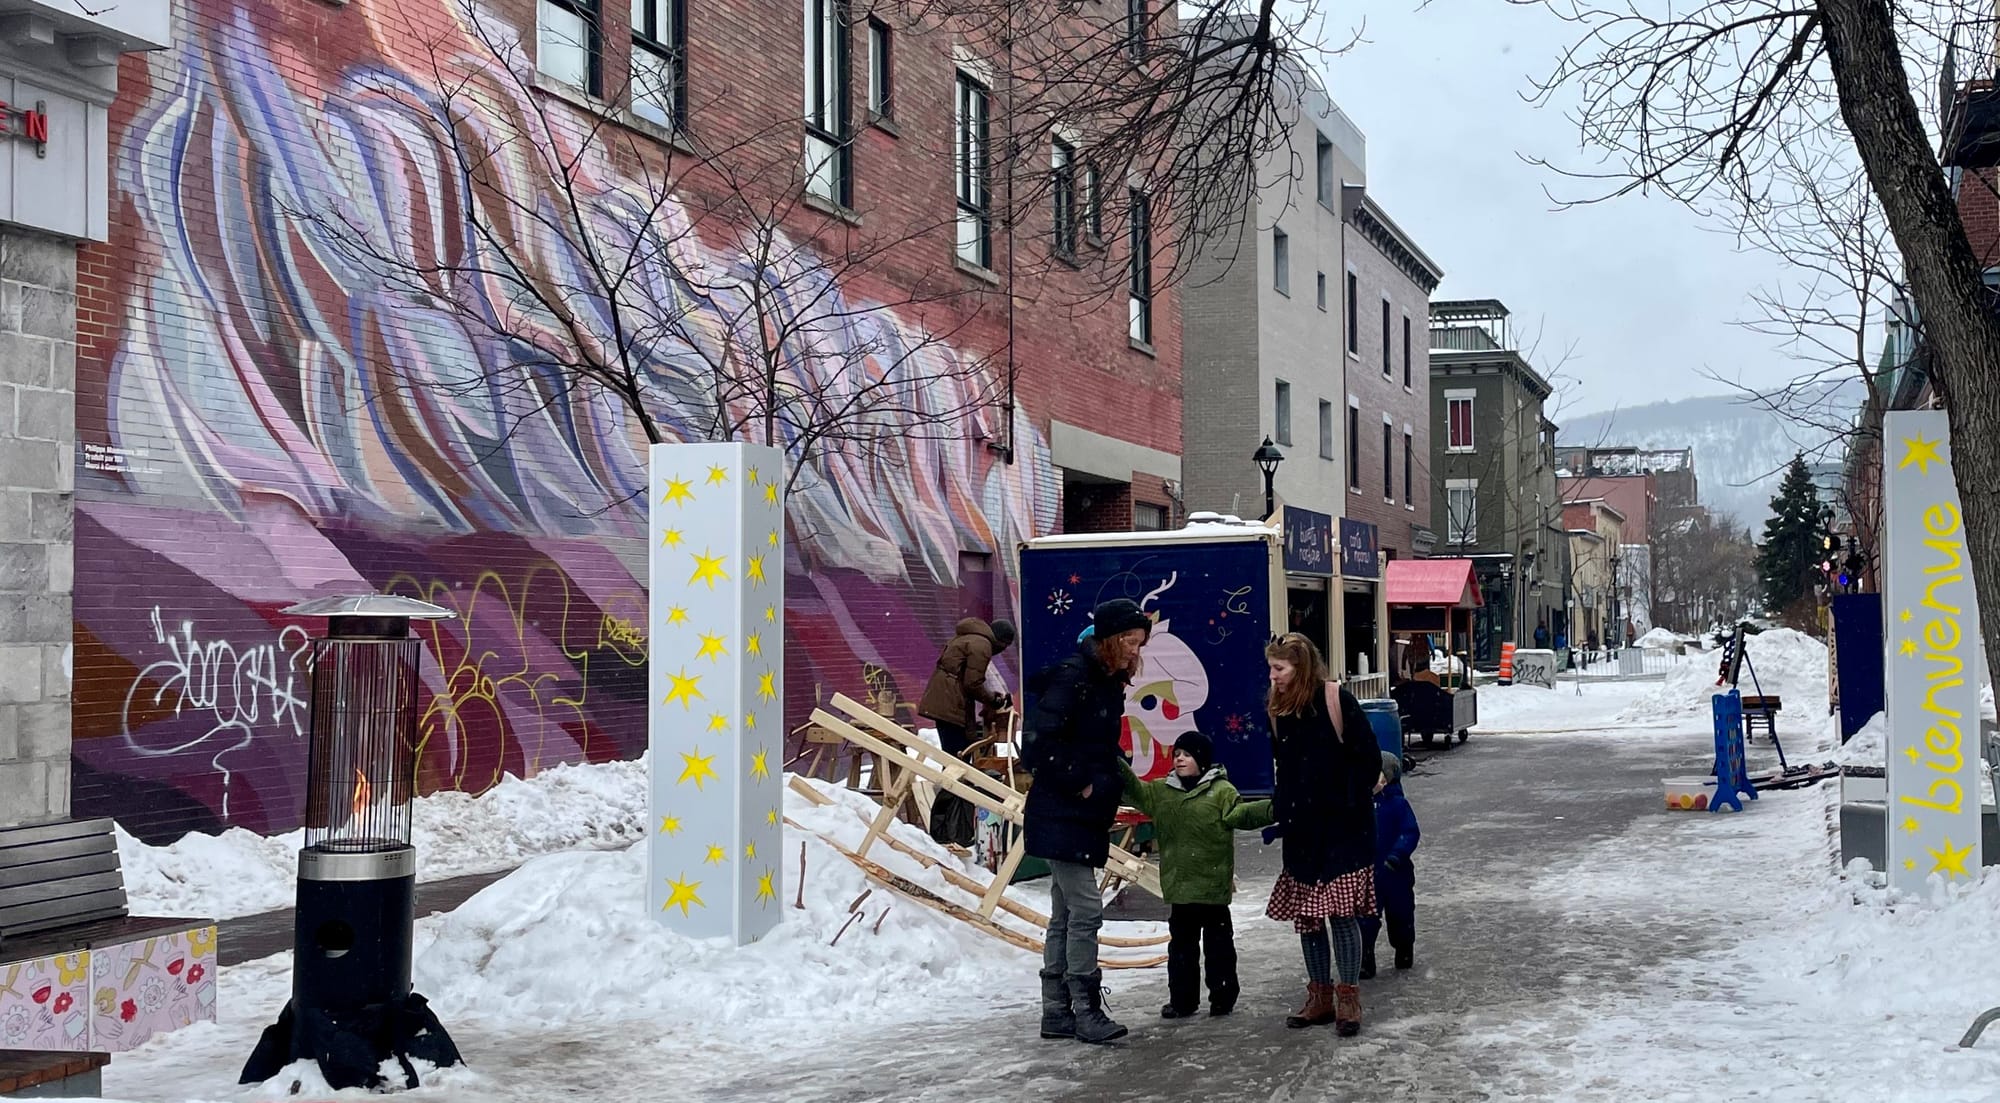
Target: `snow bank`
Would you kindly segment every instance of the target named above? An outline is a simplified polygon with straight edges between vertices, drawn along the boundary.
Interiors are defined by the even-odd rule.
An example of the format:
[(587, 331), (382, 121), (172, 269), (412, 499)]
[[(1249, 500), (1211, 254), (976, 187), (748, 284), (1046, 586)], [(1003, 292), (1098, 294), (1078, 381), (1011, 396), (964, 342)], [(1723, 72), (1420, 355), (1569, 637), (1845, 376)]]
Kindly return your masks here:
[[(1508, 734), (1584, 734), (1612, 736), (1628, 733), (1634, 725), (1613, 723), (1606, 719), (1631, 703), (1638, 694), (1653, 687), (1647, 683), (1586, 680), (1579, 695), (1576, 679), (1566, 672), (1560, 676), (1554, 690), (1524, 685), (1489, 685), (1477, 687), (1478, 721), (1473, 730), (1475, 739), (1479, 733)], [(1682, 722), (1679, 726), (1684, 731), (1692, 725)]]
[[(647, 759), (550, 767), (525, 780), (511, 775), (477, 798), (456, 791), (434, 794), (415, 801), (413, 832), (421, 881), (508, 869), (531, 857), (568, 849), (623, 847), (643, 837), (648, 798)], [(116, 838), (133, 911), (230, 918), (291, 906), (295, 892), (296, 856), (303, 843), (302, 831), (267, 837), (239, 828), (218, 835), (190, 834), (165, 847), (147, 846), (119, 828)]]
[[(1793, 629), (1775, 629), (1747, 638), (1748, 656), (1738, 686), (1743, 693), (1782, 696), (1787, 710), (1809, 716), (1822, 714), (1828, 697), (1827, 649), (1822, 643)], [(1709, 715), (1711, 698), (1723, 688), (1716, 685), (1720, 652), (1696, 653), (1670, 670), (1663, 682), (1637, 700), (1619, 716), (1624, 721), (1644, 721), (1664, 718)]]
[(1634, 645), (1641, 648), (1658, 649), (1673, 649), (1679, 647), (1684, 641), (1682, 637), (1662, 627), (1654, 627), (1638, 638)]
[(1835, 756), (1835, 761), (1841, 766), (1866, 766), (1881, 768), (1885, 767), (1887, 730), (1886, 713), (1878, 712), (1841, 747)]

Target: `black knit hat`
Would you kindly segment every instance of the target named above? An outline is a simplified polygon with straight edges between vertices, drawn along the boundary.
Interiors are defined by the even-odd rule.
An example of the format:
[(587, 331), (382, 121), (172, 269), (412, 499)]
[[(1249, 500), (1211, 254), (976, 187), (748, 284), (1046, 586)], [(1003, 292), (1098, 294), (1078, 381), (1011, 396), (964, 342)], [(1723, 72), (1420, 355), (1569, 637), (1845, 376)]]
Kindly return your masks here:
[(1198, 731), (1188, 731), (1179, 735), (1172, 746), (1173, 750), (1187, 752), (1196, 762), (1201, 770), (1205, 772), (1213, 763), (1214, 754), (1212, 742), (1209, 737)]
[(1138, 605), (1129, 599), (1118, 598), (1107, 601), (1096, 607), (1093, 613), (1093, 624), (1094, 634), (1100, 641), (1134, 629), (1144, 629), (1149, 637), (1153, 622)]

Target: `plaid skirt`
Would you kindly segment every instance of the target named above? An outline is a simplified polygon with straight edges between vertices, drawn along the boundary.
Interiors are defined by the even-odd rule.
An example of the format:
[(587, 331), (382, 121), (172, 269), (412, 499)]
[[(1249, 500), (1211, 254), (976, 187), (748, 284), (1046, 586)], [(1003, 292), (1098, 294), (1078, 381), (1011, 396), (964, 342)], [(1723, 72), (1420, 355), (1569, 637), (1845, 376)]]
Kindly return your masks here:
[(1364, 917), (1376, 915), (1377, 907), (1372, 867), (1364, 867), (1338, 877), (1329, 882), (1306, 883), (1296, 880), (1287, 872), (1281, 874), (1274, 887), (1267, 908), (1267, 917), (1280, 921), (1290, 920), (1298, 933), (1309, 934), (1321, 928), (1324, 919), (1331, 917)]

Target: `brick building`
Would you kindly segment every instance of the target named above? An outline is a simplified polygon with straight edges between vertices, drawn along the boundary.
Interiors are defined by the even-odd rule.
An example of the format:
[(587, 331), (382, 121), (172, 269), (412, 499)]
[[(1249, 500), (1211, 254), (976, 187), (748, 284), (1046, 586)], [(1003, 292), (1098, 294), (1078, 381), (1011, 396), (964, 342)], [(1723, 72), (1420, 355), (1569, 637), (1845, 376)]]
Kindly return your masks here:
[[(1185, 492), (1188, 509), (1264, 515), (1262, 475), (1250, 457), (1267, 438), (1285, 455), (1272, 485), (1284, 508), (1322, 515), (1337, 525), (1344, 553), (1337, 573), (1290, 578), (1292, 626), (1320, 642), (1338, 673), (1385, 669), (1378, 553), (1393, 559), (1428, 552), (1428, 399), (1428, 342), (1423, 339), (1428, 299), (1443, 274), (1390, 218), (1366, 187), (1366, 137), (1309, 75), (1301, 75), (1302, 100), (1283, 108), (1291, 148), (1273, 153), (1260, 168), (1259, 185), (1230, 231), (1207, 243), (1195, 261), (1185, 297)], [(1295, 165), (1310, 165), (1305, 181), (1291, 180)]]
[[(1181, 441), (1179, 313), (1142, 188), (1099, 180), (1075, 135), (1032, 135), (1017, 166), (985, 151), (1009, 148), (1009, 81), (981, 40), (847, 6), (507, 0), (466, 13), (457, 0), (342, 4), (316, 0), (181, 0), (169, 49), (124, 63), (108, 124), (111, 182), (105, 240), (82, 245), (77, 266), (75, 804), (151, 840), (233, 825), (274, 833), (296, 825), (302, 779), (305, 627), (278, 612), (305, 596), (370, 589), (426, 598), (459, 614), (428, 635), (422, 786), (473, 791), (555, 763), (630, 757), (645, 749), (646, 628), (644, 427), (621, 405), (563, 382), (539, 337), (581, 328), (610, 363), (632, 365), (661, 437), (697, 440), (736, 408), (722, 386), (762, 351), (782, 378), (763, 394), (847, 395), (900, 364), (904, 380), (848, 447), (823, 449), (794, 484), (788, 511), (788, 713), (833, 693), (883, 686), (913, 701), (956, 619), (1017, 609), (1010, 562), (1020, 540), (1058, 530), (1171, 523)], [(666, 323), (626, 342), (601, 336), (607, 298), (587, 275), (614, 243), (636, 258), (621, 292)], [(828, 302), (827, 319), (765, 351), (738, 344), (745, 301), (764, 304), (779, 326)], [(1059, 181), (1038, 209), (1003, 218), (1015, 172), (1048, 176)], [(520, 257), (519, 283), (467, 258)], [(471, 147), (483, 183), (467, 189), (459, 153)]]

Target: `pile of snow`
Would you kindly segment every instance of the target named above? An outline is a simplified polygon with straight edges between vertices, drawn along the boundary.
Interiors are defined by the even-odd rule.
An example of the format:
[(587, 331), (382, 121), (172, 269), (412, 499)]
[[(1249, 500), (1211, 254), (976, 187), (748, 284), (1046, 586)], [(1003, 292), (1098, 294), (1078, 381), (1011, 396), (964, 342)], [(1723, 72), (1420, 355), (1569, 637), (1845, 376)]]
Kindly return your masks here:
[(1663, 627), (1654, 627), (1638, 638), (1633, 645), (1642, 648), (1671, 650), (1679, 647), (1687, 640)]
[(1841, 766), (1859, 766), (1884, 768), (1886, 760), (1887, 721), (1885, 713), (1877, 712), (1839, 749), (1834, 760)]
[[(1746, 695), (1780, 696), (1786, 710), (1806, 716), (1822, 715), (1828, 699), (1828, 651), (1824, 644), (1796, 630), (1779, 628), (1747, 638), (1748, 661), (1743, 665), (1738, 688)], [(1636, 721), (1710, 714), (1710, 698), (1727, 688), (1716, 685), (1720, 652), (1698, 653), (1671, 669), (1664, 681), (1622, 713), (1620, 720)]]
[[(414, 802), (413, 840), (417, 853), (420, 882), (509, 869), (534, 856), (573, 849), (622, 847), (643, 837), (649, 800), (647, 758), (637, 760), (549, 767), (527, 780), (508, 775), (497, 786), (478, 796), (442, 791)], [(164, 847), (147, 846), (120, 829), (116, 836), (131, 906), (135, 912), (232, 918), (291, 906), (294, 901), (297, 853), (303, 845), (303, 831), (268, 837), (235, 827), (219, 835), (190, 834)]]
[[(1560, 676), (1554, 689), (1523, 685), (1490, 685), (1477, 687), (1478, 719), (1473, 734), (1598, 735), (1624, 735), (1640, 725), (1612, 723), (1608, 720), (1650, 685), (1634, 682), (1591, 681), (1584, 684), (1579, 694), (1577, 681), (1567, 674)], [(1684, 731), (1693, 725), (1682, 723), (1679, 727)]]

